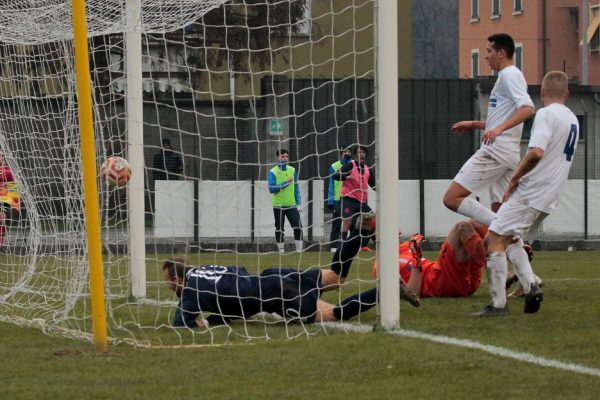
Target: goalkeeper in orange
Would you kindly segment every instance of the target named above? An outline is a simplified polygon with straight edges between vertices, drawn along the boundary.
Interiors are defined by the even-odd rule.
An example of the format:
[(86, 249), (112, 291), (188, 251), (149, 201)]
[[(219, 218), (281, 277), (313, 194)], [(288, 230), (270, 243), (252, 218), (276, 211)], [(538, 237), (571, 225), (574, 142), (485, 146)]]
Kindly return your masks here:
[(6, 215), (11, 206), (19, 211), (20, 197), (14, 185), (15, 181), (11, 168), (7, 165), (4, 154), (0, 149), (0, 247), (2, 246), (5, 240), (7, 231), (6, 224)]
[[(487, 226), (478, 223), (474, 220), (457, 222), (451, 230), (443, 244), (437, 260), (433, 261), (422, 257), (421, 248), (423, 236), (419, 234), (413, 235), (409, 241), (400, 243), (399, 250), (400, 259), (399, 263), (401, 276), (411, 290), (420, 297), (467, 297), (473, 294), (479, 287), (483, 268), (486, 264), (486, 253), (483, 239), (487, 231)], [(375, 263), (373, 271), (376, 275), (377, 265)]]
[[(483, 268), (486, 266), (486, 253), (483, 240), (489, 228), (473, 220), (457, 222), (453, 227), (444, 241), (437, 260), (433, 261), (422, 257), (421, 246), (424, 237), (419, 234), (413, 235), (409, 241), (400, 243), (399, 248), (399, 264), (401, 277), (406, 283), (408, 288), (419, 297), (467, 297), (473, 294), (479, 287)], [(509, 274), (506, 284), (506, 290), (518, 281), (515, 274)], [(530, 245), (523, 245), (530, 262), (533, 258), (533, 251)], [(522, 297), (522, 289), (517, 289), (510, 297)], [(376, 275), (377, 266), (375, 262), (372, 274)], [(536, 282), (542, 285), (541, 279), (535, 275)]]

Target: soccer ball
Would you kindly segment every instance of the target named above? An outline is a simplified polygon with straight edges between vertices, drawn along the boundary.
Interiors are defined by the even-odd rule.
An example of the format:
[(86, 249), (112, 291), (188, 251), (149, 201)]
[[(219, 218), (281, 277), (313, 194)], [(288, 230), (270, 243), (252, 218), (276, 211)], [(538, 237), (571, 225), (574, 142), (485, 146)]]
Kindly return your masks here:
[(102, 180), (112, 186), (122, 187), (129, 182), (131, 175), (131, 170), (129, 164), (123, 157), (113, 156), (106, 159), (103, 163), (100, 169), (100, 173)]

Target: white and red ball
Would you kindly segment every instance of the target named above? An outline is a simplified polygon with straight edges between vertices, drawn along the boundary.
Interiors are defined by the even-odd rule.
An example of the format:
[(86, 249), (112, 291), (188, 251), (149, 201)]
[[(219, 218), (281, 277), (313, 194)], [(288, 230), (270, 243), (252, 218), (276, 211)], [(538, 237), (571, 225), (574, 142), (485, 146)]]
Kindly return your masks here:
[(106, 159), (103, 163), (100, 169), (100, 173), (102, 180), (112, 186), (122, 187), (128, 183), (131, 177), (131, 170), (129, 164), (126, 159), (117, 156), (113, 156)]

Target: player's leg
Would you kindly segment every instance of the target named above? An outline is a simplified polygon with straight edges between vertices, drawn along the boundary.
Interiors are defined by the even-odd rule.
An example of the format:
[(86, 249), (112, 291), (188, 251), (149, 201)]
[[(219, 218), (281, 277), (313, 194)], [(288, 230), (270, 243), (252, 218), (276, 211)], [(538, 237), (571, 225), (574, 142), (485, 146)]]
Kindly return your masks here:
[[(357, 315), (370, 309), (376, 305), (378, 296), (377, 287), (367, 291), (355, 294), (347, 298), (335, 306), (320, 299), (317, 304), (317, 321), (346, 321)], [(403, 293), (401, 288), (401, 299), (409, 301), (413, 306), (418, 307), (420, 303), (413, 293), (408, 297), (402, 295)]]
[(518, 281), (525, 287), (530, 287), (535, 281), (528, 254), (524, 247), (524, 241), (520, 238), (508, 246), (506, 250), (507, 258), (512, 264)]
[(275, 223), (275, 237), (277, 246), (280, 253), (284, 253), (284, 222), (285, 215), (282, 209), (278, 207), (273, 208)]
[(466, 262), (471, 257), (475, 257), (481, 261), (485, 261), (485, 248), (483, 240), (469, 221), (460, 221), (454, 225), (447, 236), (446, 240), (453, 248), (456, 260), (461, 263)]
[(294, 237), (296, 249), (297, 252), (302, 252), (303, 248), (303, 236), (302, 225), (301, 221), (300, 214), (296, 207), (292, 207), (285, 210), (286, 216), (294, 232)]
[(339, 285), (343, 284), (349, 272), (352, 263), (360, 248), (362, 239), (365, 235), (369, 235), (376, 230), (376, 218), (375, 214), (363, 214), (357, 220), (355, 224), (355, 228), (349, 236), (333, 255), (330, 270), (325, 270), (322, 272), (321, 285), (324, 291), (336, 289)]
[(445, 206), (451, 210), (474, 219), (483, 224), (489, 225), (494, 217), (494, 213), (490, 210), (474, 199), (469, 197), (471, 193), (481, 194), (494, 182), (506, 173), (506, 168), (489, 156), (479, 151), (465, 163), (452, 182), (444, 196), (443, 202)]
[(491, 230), (486, 234), (485, 243), (488, 256), (487, 258), (488, 285), (491, 298), (491, 304), (485, 307), (482, 311), (472, 314), (476, 316), (499, 316), (509, 314), (506, 296), (505, 285), (508, 269), (505, 249), (510, 243), (512, 237), (501, 235)]
[(335, 321), (346, 321), (357, 315), (370, 309), (377, 304), (377, 300), (378, 292), (376, 288), (350, 296), (337, 305), (335, 306), (320, 299), (317, 301), (317, 316), (316, 320), (320, 322)]
[[(371, 231), (373, 232), (367, 233), (363, 231), (363, 235), (361, 243), (361, 250), (364, 251), (369, 251), (367, 252), (373, 251), (368, 246), (368, 245), (371, 239), (375, 242), (375, 230)], [(373, 212), (369, 205), (366, 203), (361, 203), (360, 206), (360, 210), (361, 214), (359, 215), (368, 215), (373, 214)]]
[(453, 248), (455, 258), (458, 263), (466, 263), (468, 270), (459, 272), (462, 274), (467, 274), (468, 287), (464, 294), (471, 295), (479, 288), (483, 268), (486, 264), (486, 251), (484, 241), (480, 234), (475, 228), (474, 223), (478, 224), (472, 220), (470, 221), (463, 221), (456, 224), (451, 231), (446, 239)]
[(341, 204), (342, 225), (341, 244), (343, 246), (350, 233), (352, 229), (352, 224), (354, 219), (360, 212), (360, 203), (356, 200), (352, 198), (348, 197), (342, 197)]
[[(506, 284), (506, 288), (508, 291), (514, 283), (518, 283), (517, 288), (512, 293), (508, 294), (508, 297), (524, 297), (525, 295), (523, 288), (523, 285), (519, 282), (517, 274), (513, 272), (509, 273)], [(523, 247), (527, 255), (529, 263), (532, 264), (533, 256), (533, 251), (532, 246), (528, 244), (524, 244)], [(538, 286), (538, 287), (542, 288), (544, 284), (541, 278), (534, 273), (533, 275), (535, 282)]]
[[(499, 265), (503, 263), (506, 265), (506, 260), (500, 260), (501, 256), (506, 257), (505, 249), (512, 244), (513, 238), (520, 238), (542, 217), (542, 213), (529, 207), (522, 203), (509, 199), (508, 203), (503, 204), (491, 226), (485, 241), (488, 254), (488, 265), (489, 277), (494, 268), (500, 269)], [(524, 312), (529, 313), (533, 313), (538, 311), (543, 300), (543, 294), (534, 280), (531, 266), (528, 260), (524, 260), (524, 265), (520, 266), (522, 275), (524, 274), (529, 282), (534, 281), (529, 285), (523, 287), (526, 294), (525, 301)], [(499, 298), (505, 298), (505, 288), (507, 276), (505, 272), (500, 282), (494, 281), (494, 290)], [(493, 277), (500, 279), (498, 273)], [(490, 284), (490, 289), (492, 292), (492, 287)]]
[(332, 252), (335, 252), (340, 246), (340, 237), (341, 233), (342, 223), (341, 211), (340, 202), (335, 202), (333, 206), (333, 214), (331, 223), (330, 246)]

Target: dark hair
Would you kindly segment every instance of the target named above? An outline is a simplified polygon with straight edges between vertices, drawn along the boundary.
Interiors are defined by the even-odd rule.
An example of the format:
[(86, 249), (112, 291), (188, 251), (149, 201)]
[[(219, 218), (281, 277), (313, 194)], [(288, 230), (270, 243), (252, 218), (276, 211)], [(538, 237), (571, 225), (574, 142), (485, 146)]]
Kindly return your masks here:
[(509, 35), (504, 33), (500, 33), (496, 34), (493, 34), (486, 39), (491, 43), (493, 48), (497, 51), (504, 50), (508, 59), (512, 59), (515, 51), (515, 46), (513, 38)]
[(171, 146), (170, 139), (166, 138), (162, 139), (162, 145), (164, 146), (166, 145)]
[(180, 278), (184, 279), (186, 274), (192, 267), (188, 266), (184, 263), (180, 257), (177, 257), (173, 260), (168, 260), (164, 262), (163, 267), (163, 271), (168, 271), (169, 278)]
[(352, 150), (352, 146), (350, 145), (345, 145), (341, 144), (343, 145), (339, 145), (338, 149), (340, 153), (347, 151), (351, 151)]
[(278, 149), (276, 152), (276, 156), (279, 156), (283, 154), (289, 154), (288, 150), (281, 148), (283, 149)]
[(353, 154), (357, 155), (357, 154), (359, 150), (363, 150), (367, 155), (368, 153), (368, 149), (365, 147), (360, 145), (356, 145), (356, 146), (353, 151)]

